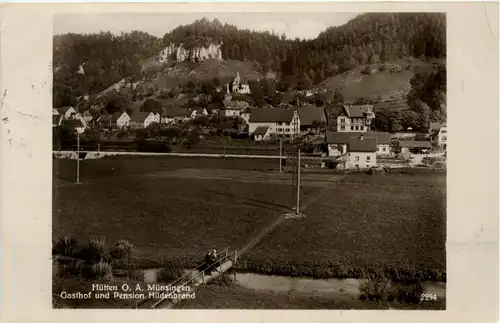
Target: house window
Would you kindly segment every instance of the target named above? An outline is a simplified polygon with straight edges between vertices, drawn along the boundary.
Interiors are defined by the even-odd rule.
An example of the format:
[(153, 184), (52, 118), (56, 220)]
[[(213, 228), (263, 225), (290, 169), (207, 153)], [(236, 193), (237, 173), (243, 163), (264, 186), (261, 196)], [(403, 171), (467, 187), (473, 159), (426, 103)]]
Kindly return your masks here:
[(282, 132), (284, 130), (281, 128), (277, 128), (278, 133), (279, 132)]
[(359, 161), (359, 156), (355, 156), (355, 161)]
[(277, 125), (280, 126), (282, 125), (282, 122), (277, 122)]
[(371, 156), (366, 156), (366, 160), (368, 163), (371, 159)]
[(384, 152), (386, 152), (386, 147), (383, 147), (382, 150)]
[(341, 125), (341, 130), (345, 130), (345, 126), (343, 125)]
[(345, 118), (341, 118), (340, 121), (341, 123), (345, 123)]
[(287, 126), (290, 126), (290, 122), (285, 122), (286, 127)]
[(351, 126), (351, 130), (354, 130), (354, 126)]
[(445, 136), (443, 136), (442, 139), (442, 141), (446, 141), (447, 137)]
[(358, 126), (356, 126), (355, 129), (358, 130), (359, 130)]
[(285, 128), (285, 132), (290, 132), (290, 129), (287, 128), (286, 130)]

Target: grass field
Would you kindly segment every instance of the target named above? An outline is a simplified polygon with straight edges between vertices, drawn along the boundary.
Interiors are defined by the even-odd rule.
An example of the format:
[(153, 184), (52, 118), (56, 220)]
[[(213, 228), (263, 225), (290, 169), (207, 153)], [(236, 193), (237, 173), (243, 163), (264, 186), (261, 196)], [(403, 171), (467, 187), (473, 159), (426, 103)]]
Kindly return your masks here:
[[(181, 259), (188, 265), (198, 262), (207, 250), (212, 248), (241, 247), (295, 203), (290, 174), (277, 174), (278, 161), (260, 160), (160, 157), (115, 157), (81, 162), (81, 185), (68, 184), (73, 180), (75, 160), (54, 160), (54, 189), (53, 236), (74, 235), (81, 241), (93, 237), (104, 236), (110, 245), (119, 239), (129, 239), (135, 246), (138, 254), (141, 258), (153, 261)], [(301, 198), (306, 218), (302, 220), (287, 220), (240, 259), (238, 267), (256, 272), (324, 277), (360, 277), (362, 269), (372, 268), (386, 271), (394, 276), (417, 277), (433, 280), (445, 280), (445, 224), (445, 175), (436, 173), (421, 174), (395, 174), (382, 177), (359, 174), (348, 175), (340, 184), (335, 184), (340, 175), (304, 174)]]

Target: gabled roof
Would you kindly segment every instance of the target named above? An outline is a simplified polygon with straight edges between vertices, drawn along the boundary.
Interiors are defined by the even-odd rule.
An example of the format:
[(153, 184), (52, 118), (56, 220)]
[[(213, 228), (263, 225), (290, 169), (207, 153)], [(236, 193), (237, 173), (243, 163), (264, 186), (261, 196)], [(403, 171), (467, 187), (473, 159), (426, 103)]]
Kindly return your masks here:
[(433, 131), (439, 131), (442, 127), (446, 127), (446, 123), (431, 122), (430, 125), (430, 130)]
[(267, 132), (269, 128), (268, 126), (258, 126), (253, 133), (253, 135), (265, 135)]
[(357, 137), (353, 138), (349, 139), (348, 147), (348, 151), (353, 152), (376, 152), (377, 146), (376, 148), (377, 143), (376, 138), (364, 138)]
[(131, 116), (131, 120), (129, 121), (136, 122), (144, 122), (149, 116), (150, 115), (154, 113), (150, 112), (136, 112), (134, 111)]
[(124, 113), (126, 114), (126, 112), (125, 112), (116, 112), (112, 114), (111, 117), (111, 121), (114, 122), (118, 120)]
[(343, 108), (348, 117), (353, 117), (357, 118), (366, 117), (366, 114), (369, 112), (373, 113), (374, 112), (373, 107), (375, 106), (371, 105), (344, 105)]
[(324, 107), (319, 107), (314, 106), (310, 107), (302, 107), (298, 109), (299, 116), (300, 118), (300, 125), (303, 126), (312, 126), (313, 122), (316, 121), (326, 121), (326, 117)]
[(327, 144), (348, 144), (349, 139), (359, 137), (362, 133), (364, 138), (376, 138), (378, 144), (390, 144), (390, 136), (388, 132), (339, 132), (327, 131), (326, 133), (325, 140)]
[(187, 109), (179, 107), (167, 107), (162, 110), (162, 116), (165, 117), (173, 118), (176, 117), (189, 117), (191, 112)]
[(287, 109), (276, 107), (278, 108), (264, 108), (254, 109), (250, 117), (249, 122), (291, 122), (293, 118), (294, 112), (292, 109)]
[(432, 146), (430, 142), (428, 141), (424, 141), (404, 140), (400, 140), (399, 142), (399, 146), (403, 148), (431, 148)]
[(65, 106), (63, 107), (62, 107), (58, 109), (57, 109), (59, 113), (64, 114), (70, 109), (72, 108), (72, 109), (76, 111), (76, 109), (74, 107), (70, 106)]

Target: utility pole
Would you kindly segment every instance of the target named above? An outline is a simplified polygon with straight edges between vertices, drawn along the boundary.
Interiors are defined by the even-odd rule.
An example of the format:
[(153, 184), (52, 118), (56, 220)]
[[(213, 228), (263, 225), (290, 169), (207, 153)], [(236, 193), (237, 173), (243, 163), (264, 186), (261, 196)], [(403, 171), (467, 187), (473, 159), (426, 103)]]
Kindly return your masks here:
[(282, 137), (280, 137), (280, 151), (279, 166), (279, 171), (281, 174), (282, 170)]
[(79, 163), (80, 161), (80, 135), (78, 131), (77, 132), (77, 173), (76, 184), (79, 184), (80, 182), (80, 173), (79, 175), (80, 167)]
[(297, 196), (296, 213), (299, 214), (300, 214), (300, 148), (298, 149), (297, 158)]

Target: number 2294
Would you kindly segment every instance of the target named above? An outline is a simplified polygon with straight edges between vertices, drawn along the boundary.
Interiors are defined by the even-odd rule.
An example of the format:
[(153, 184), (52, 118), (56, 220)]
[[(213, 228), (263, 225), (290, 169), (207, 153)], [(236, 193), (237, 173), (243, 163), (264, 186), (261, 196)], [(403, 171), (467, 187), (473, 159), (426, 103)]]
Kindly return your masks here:
[(437, 295), (435, 294), (427, 293), (423, 293), (425, 294), (421, 294), (421, 301), (436, 301), (437, 299)]

